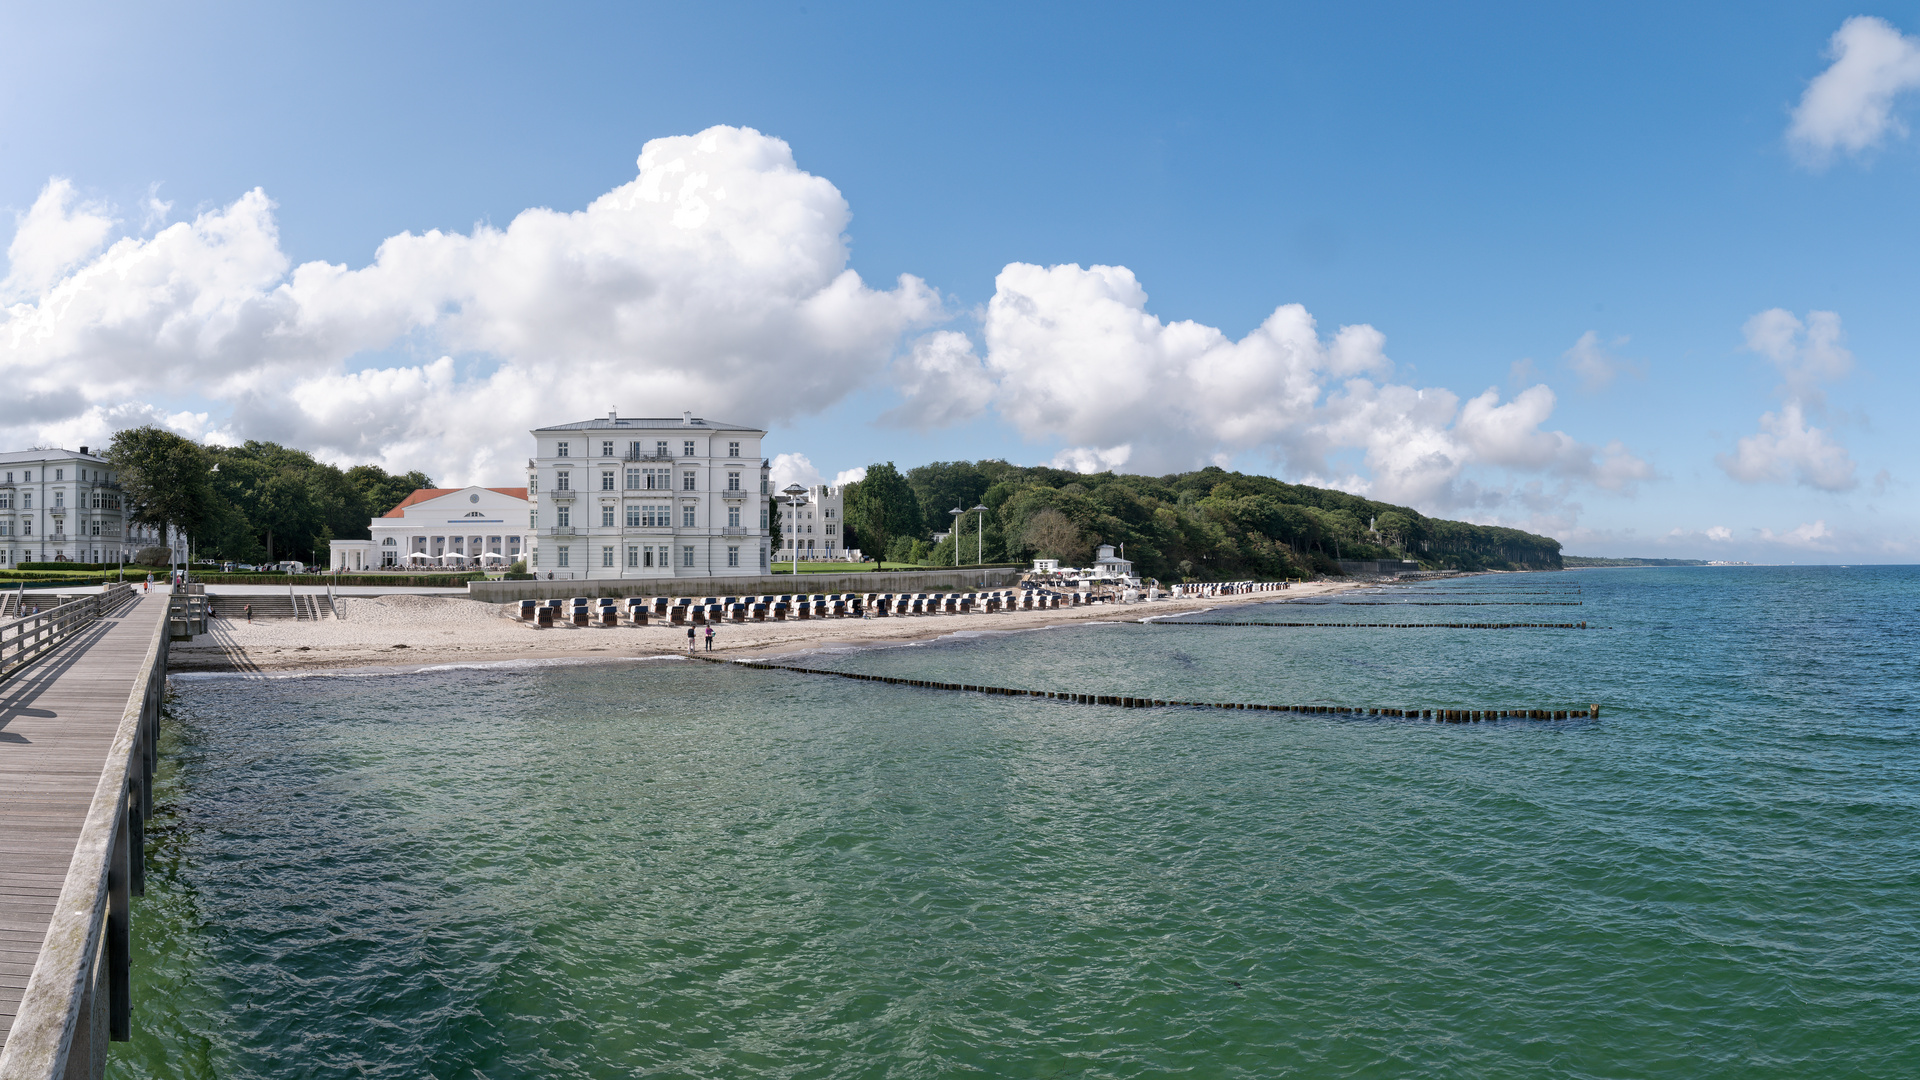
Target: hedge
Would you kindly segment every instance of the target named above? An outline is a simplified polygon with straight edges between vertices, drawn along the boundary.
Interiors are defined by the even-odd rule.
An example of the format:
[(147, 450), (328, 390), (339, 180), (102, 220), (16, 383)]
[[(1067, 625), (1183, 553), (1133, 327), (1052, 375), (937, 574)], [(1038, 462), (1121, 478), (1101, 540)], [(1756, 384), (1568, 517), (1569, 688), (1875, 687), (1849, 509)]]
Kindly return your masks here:
[(362, 587), (408, 587), (453, 588), (464, 587), (469, 581), (486, 580), (485, 573), (425, 575), (399, 574), (358, 575), (276, 574), (234, 574), (194, 573), (191, 580), (198, 583), (222, 585), (262, 585), (267, 586), (300, 585), (326, 585)]

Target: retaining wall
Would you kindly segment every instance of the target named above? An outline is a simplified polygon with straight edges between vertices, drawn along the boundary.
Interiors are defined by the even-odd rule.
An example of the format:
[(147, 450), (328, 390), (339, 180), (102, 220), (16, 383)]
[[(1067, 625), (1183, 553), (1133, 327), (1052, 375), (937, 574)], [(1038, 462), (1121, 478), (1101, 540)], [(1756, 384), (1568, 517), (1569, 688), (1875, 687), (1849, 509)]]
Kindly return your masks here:
[(491, 603), (575, 597), (675, 596), (680, 597), (813, 593), (953, 591), (1004, 587), (1014, 582), (1023, 570), (990, 568), (978, 570), (847, 573), (809, 573), (790, 575), (725, 577), (609, 578), (580, 580), (490, 581), (468, 583), (469, 598)]

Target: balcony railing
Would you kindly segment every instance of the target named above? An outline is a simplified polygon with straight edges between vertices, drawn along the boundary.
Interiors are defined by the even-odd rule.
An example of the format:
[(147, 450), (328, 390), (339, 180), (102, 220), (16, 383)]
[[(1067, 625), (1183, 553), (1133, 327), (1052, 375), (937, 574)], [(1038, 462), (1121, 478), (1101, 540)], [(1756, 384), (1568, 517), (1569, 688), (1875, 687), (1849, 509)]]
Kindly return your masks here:
[(634, 454), (630, 452), (622, 455), (622, 460), (628, 462), (670, 462), (676, 460), (675, 456), (671, 454), (645, 453)]
[(578, 535), (576, 527), (568, 526), (554, 526), (540, 531), (542, 535), (558, 537), (569, 537)]
[(754, 531), (745, 527), (731, 526), (722, 528), (722, 534), (726, 536), (744, 536), (749, 535)]

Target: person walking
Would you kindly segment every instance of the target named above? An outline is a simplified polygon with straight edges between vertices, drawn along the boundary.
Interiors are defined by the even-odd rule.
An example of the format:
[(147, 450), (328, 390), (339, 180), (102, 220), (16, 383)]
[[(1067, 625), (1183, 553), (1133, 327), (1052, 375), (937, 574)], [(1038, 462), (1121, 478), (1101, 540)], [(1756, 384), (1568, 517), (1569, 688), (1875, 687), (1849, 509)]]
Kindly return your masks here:
[(251, 604), (246, 605), (247, 611), (247, 622), (253, 622), (253, 605)]
[(695, 651), (695, 642), (696, 632), (693, 626), (689, 625), (687, 631), (688, 646), (689, 652)]
[(713, 642), (715, 634), (714, 628), (710, 625), (706, 627), (704, 636), (705, 646), (705, 651), (709, 652), (713, 651)]

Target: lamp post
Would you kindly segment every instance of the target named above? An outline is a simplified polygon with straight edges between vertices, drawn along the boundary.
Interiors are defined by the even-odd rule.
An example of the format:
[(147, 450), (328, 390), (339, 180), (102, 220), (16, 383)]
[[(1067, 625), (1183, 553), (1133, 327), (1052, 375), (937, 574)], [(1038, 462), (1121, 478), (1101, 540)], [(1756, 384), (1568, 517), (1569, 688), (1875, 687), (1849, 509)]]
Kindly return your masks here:
[(989, 509), (983, 505), (976, 505), (972, 510), (976, 513), (977, 529), (976, 560), (977, 566), (983, 565), (983, 545), (984, 513)]
[(952, 530), (950, 534), (955, 542), (955, 568), (960, 567), (960, 553), (958, 535), (959, 522), (965, 511), (957, 507), (949, 511), (953, 518)]
[(806, 489), (796, 483), (782, 490), (792, 514), (792, 523), (795, 531), (791, 538), (793, 546), (792, 573), (797, 577), (798, 548), (797, 537), (798, 508), (807, 504)]

